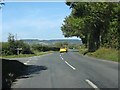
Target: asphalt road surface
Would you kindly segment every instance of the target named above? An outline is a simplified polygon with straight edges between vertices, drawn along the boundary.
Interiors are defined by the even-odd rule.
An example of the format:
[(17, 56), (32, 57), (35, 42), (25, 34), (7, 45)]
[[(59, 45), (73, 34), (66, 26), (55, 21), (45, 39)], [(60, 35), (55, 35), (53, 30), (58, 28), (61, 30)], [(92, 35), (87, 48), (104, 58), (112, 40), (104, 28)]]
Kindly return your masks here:
[(80, 55), (76, 52), (71, 52), (59, 54), (61, 53), (58, 52), (54, 53), (41, 56), (38, 56), (26, 58), (22, 58), (16, 59), (21, 62), (22, 62), (27, 65), (31, 65), (44, 66), (48, 68), (46, 70), (38, 71), (37, 73), (33, 73), (26, 77), (17, 79), (17, 81), (13, 83), (12, 88), (97, 88), (98, 90), (101, 88), (118, 88), (118, 63), (114, 62), (101, 60), (84, 56)]

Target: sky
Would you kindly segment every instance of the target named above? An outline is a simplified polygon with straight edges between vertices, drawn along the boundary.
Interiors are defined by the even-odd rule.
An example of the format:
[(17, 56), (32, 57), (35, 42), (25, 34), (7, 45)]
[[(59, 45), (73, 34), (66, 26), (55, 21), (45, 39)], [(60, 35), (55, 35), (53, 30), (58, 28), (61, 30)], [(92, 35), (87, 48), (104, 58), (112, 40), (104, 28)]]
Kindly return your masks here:
[[(21, 39), (37, 39), (42, 40), (59, 39), (64, 39), (63, 32), (62, 34), (61, 28), (64, 18), (67, 16), (71, 13), (71, 9), (64, 3), (66, 2), (6, 2), (4, 7), (2, 9), (2, 41), (7, 41), (7, 36), (8, 38), (9, 33), (16, 35), (18, 40)], [(71, 38), (74, 39), (76, 39), (76, 37)], [(1, 18), (1, 14), (0, 16)], [(1, 22), (0, 24), (1, 26)], [(0, 33), (1, 35), (1, 31)]]

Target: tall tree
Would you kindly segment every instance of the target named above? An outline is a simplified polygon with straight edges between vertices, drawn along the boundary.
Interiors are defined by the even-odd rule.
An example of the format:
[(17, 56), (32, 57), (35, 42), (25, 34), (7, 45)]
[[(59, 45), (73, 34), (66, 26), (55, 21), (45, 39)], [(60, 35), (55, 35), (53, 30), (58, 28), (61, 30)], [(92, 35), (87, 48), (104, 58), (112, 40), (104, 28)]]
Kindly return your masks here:
[(66, 18), (65, 17), (64, 23), (61, 28), (63, 32), (64, 35), (68, 37), (75, 36), (80, 37), (84, 43), (88, 47), (88, 51), (93, 51), (97, 50), (100, 46), (100, 42), (104, 47), (106, 43), (107, 44), (107, 46), (109, 41), (109, 45), (111, 40), (112, 43), (111, 37), (113, 36), (114, 40), (115, 38), (116, 45), (110, 45), (108, 46), (111, 47), (117, 47), (118, 45), (117, 40), (118, 42), (118, 31), (116, 27), (117, 23), (118, 23), (117, 21), (118, 17), (118, 13), (117, 9), (120, 8), (118, 4), (119, 3), (107, 3), (103, 2), (99, 3), (92, 3), (86, 2), (88, 3), (82, 2), (66, 2), (66, 4), (72, 8), (72, 11), (70, 15)]

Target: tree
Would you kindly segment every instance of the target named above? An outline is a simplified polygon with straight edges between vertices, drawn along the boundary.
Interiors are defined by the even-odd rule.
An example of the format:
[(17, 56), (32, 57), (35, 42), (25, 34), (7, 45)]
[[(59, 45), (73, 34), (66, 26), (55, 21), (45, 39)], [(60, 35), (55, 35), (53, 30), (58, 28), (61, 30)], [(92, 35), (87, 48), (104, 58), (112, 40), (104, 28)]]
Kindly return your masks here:
[(16, 47), (15, 39), (13, 34), (9, 33), (8, 39), (8, 43), (9, 53), (10, 51), (12, 55), (15, 54), (17, 54), (16, 50), (17, 46)]
[(17, 48), (22, 48), (21, 53), (24, 54), (33, 54), (33, 52), (31, 50), (29, 45), (20, 40), (15, 40), (15, 38), (13, 34), (9, 34), (8, 38), (8, 42), (3, 42), (2, 45), (2, 50), (1, 54), (4, 55), (17, 55)]
[[(70, 37), (75, 36), (80, 37), (83, 43), (88, 47), (88, 51), (93, 51), (97, 50), (100, 46), (106, 46), (106, 45), (110, 47), (118, 47), (118, 42), (117, 44), (118, 39), (118, 31), (116, 27), (117, 24), (118, 25), (118, 9), (120, 9), (120, 5), (119, 7), (118, 3), (107, 3), (103, 2), (99, 3), (94, 3), (86, 2), (88, 3), (82, 2), (66, 2), (66, 4), (72, 8), (72, 11), (70, 15), (66, 18), (65, 17), (64, 23), (61, 28), (65, 37)], [(112, 42), (114, 37), (115, 41), (116, 44), (108, 45), (109, 44)], [(111, 39), (112, 36), (112, 40)]]
[(69, 45), (68, 42), (58, 42), (53, 45), (58, 48), (64, 47), (67, 47)]
[(82, 43), (86, 45), (87, 45), (87, 40), (86, 42), (87, 38), (87, 35), (84, 31), (84, 21), (83, 20), (78, 18), (74, 18), (73, 16), (68, 16), (70, 17), (66, 17), (64, 21), (64, 25), (63, 23), (61, 29), (63, 33), (63, 34), (65, 37), (69, 37), (76, 36), (82, 39)]

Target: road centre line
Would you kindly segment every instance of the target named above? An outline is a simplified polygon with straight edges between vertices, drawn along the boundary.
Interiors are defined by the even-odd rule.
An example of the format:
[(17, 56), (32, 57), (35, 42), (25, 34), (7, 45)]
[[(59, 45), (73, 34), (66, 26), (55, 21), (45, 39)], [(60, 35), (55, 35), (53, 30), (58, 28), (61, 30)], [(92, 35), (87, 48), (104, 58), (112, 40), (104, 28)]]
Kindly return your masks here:
[(61, 58), (61, 53), (60, 56)]
[(60, 58), (63, 60), (64, 60), (62, 57)]
[(61, 55), (60, 53), (60, 58), (65, 61), (65, 63), (69, 66), (74, 70), (76, 70), (76, 68), (75, 68), (66, 61), (64, 59)]
[(63, 61), (64, 60), (62, 56), (61, 55), (60, 53), (60, 57)]
[(100, 90), (95, 84), (90, 81), (91, 80), (86, 79), (85, 81), (96, 90)]
[(66, 61), (64, 62), (74, 70), (76, 70), (76, 68), (75, 68)]

